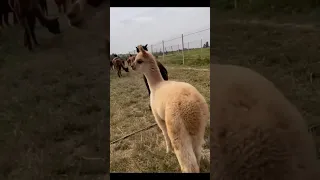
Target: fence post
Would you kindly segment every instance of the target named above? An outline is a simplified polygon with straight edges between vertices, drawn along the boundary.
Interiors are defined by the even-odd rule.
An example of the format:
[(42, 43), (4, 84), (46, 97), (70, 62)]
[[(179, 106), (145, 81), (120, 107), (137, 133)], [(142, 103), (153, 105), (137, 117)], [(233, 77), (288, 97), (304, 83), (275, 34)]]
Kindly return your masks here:
[(190, 48), (189, 47), (189, 41), (188, 44), (188, 53)]
[(184, 66), (184, 60), (185, 62), (184, 55), (184, 44), (183, 33), (182, 36), (182, 52), (183, 64)]
[(201, 41), (201, 56), (200, 56), (202, 59), (202, 38)]
[(162, 41), (163, 50), (162, 48), (163, 56), (163, 62), (164, 60), (164, 41)]
[(151, 45), (151, 52), (153, 55), (153, 45)]

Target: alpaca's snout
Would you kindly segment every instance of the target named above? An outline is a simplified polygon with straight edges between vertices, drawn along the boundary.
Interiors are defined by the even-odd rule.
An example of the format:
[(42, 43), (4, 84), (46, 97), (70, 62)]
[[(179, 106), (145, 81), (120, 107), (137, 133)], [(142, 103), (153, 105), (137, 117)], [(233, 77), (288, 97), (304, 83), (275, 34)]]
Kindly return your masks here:
[(136, 70), (136, 66), (134, 65), (133, 65), (130, 67), (134, 70)]

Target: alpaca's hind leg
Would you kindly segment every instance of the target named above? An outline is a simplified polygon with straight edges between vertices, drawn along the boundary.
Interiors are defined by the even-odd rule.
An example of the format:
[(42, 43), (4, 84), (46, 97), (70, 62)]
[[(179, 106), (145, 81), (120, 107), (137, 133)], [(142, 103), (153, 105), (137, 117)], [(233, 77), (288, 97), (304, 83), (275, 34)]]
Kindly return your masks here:
[(183, 173), (198, 173), (200, 172), (199, 163), (197, 162), (197, 158), (193, 148), (192, 141), (192, 139), (189, 134), (182, 130), (183, 131), (177, 131), (177, 127), (173, 127), (169, 129), (168, 130), (168, 136), (170, 137), (174, 151), (175, 154), (178, 160), (180, 166)]
[(166, 145), (166, 152), (168, 153), (172, 151), (173, 150), (172, 147), (170, 139), (168, 135), (167, 129), (166, 126), (165, 121), (161, 119), (158, 115), (154, 114), (155, 119), (160, 129), (161, 129), (164, 136), (165, 141)]
[(193, 138), (192, 136), (192, 142), (193, 150), (195, 154), (199, 167), (200, 167), (201, 155), (202, 146), (204, 141), (203, 138), (194, 136)]
[(119, 78), (121, 77), (120, 71), (118, 69), (117, 73)]

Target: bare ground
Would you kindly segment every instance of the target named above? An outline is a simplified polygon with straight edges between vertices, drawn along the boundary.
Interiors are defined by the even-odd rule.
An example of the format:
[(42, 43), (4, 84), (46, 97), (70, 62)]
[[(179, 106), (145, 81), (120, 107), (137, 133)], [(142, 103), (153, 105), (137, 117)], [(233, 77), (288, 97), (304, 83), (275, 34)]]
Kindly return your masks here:
[[(110, 138), (111, 142), (126, 135), (155, 123), (154, 117), (149, 109), (149, 100), (148, 93), (141, 75), (135, 72), (130, 69), (130, 73), (122, 72), (123, 76), (119, 79), (115, 71), (110, 71), (110, 78)], [(149, 172), (181, 172), (176, 156), (172, 153), (166, 154), (165, 142), (161, 131), (158, 126), (154, 126), (153, 128), (137, 133), (123, 140), (117, 142), (110, 145), (110, 172), (140, 172), (144, 173)], [(203, 69), (180, 67), (164, 64), (168, 71), (169, 79), (187, 82), (195, 86), (206, 99), (208, 104), (210, 104), (210, 73), (209, 68)], [(201, 162), (201, 172), (210, 172), (210, 164), (209, 159), (210, 155), (209, 144), (209, 131), (210, 125), (208, 119), (208, 124), (205, 136), (205, 142), (203, 153), (203, 158)]]
[[(0, 35), (0, 132), (0, 179), (86, 179), (103, 179), (108, 171), (109, 156), (108, 152), (109, 146), (108, 122), (106, 120), (109, 109), (108, 105), (109, 99), (108, 89), (109, 82), (105, 51), (104, 30), (105, 10), (107, 6), (103, 5), (89, 14), (89, 28), (80, 30), (68, 27), (64, 16), (60, 17), (61, 27), (63, 33), (55, 36), (50, 34), (46, 29), (37, 25), (36, 31), (40, 45), (34, 52), (28, 52), (23, 45), (23, 32), (19, 26), (5, 28)], [(56, 6), (49, 5), (49, 15), (57, 14)]]
[[(300, 17), (295, 21), (294, 17), (279, 17), (277, 21), (274, 17), (268, 20), (255, 19), (244, 15), (240, 16), (229, 13), (213, 13), (212, 15), (211, 34), (212, 43), (211, 51), (213, 58), (212, 59), (214, 63), (239, 65), (251, 68), (262, 74), (274, 83), (294, 105), (295, 104), (302, 113), (309, 125), (316, 124), (320, 125), (320, 45), (320, 30), (317, 25), (306, 17)], [(319, 126), (314, 134), (314, 138), (320, 156), (320, 126)]]

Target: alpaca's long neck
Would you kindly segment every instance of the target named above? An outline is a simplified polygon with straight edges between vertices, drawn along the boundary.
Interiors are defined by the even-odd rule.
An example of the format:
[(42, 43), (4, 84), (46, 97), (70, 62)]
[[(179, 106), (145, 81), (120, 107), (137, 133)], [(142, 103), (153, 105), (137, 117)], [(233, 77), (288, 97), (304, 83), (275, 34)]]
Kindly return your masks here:
[(161, 75), (159, 68), (160, 67), (158, 67), (156, 62), (154, 62), (151, 66), (149, 70), (146, 72), (144, 74), (148, 82), (151, 92), (154, 91), (154, 90), (157, 85), (158, 84), (163, 81), (164, 81), (164, 80)]

